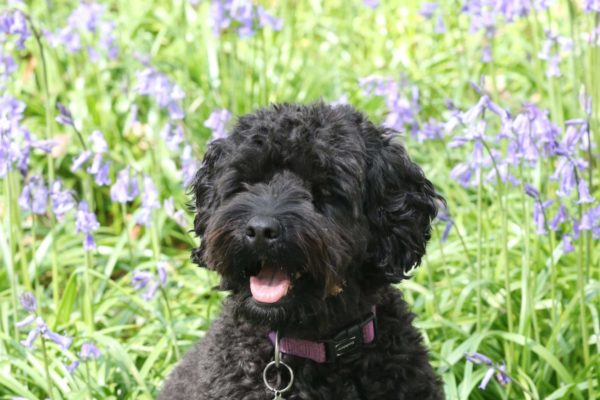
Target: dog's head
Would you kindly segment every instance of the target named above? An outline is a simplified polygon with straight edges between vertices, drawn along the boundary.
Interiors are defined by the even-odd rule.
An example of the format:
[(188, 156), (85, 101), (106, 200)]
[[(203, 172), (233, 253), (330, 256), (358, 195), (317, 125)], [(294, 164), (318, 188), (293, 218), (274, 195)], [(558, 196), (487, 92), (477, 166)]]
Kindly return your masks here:
[(431, 232), (431, 221), (436, 215), (439, 196), (418, 166), (411, 161), (402, 145), (392, 138), (392, 132), (375, 126), (350, 106), (330, 106), (317, 102), (311, 105), (277, 105), (240, 118), (229, 137), (211, 142), (192, 186), (196, 209), (194, 229), (201, 239), (200, 247), (193, 251), (192, 260), (217, 271), (222, 276), (221, 288), (232, 291), (237, 310), (246, 317), (258, 322), (278, 326), (318, 314), (328, 306), (351, 303), (360, 294), (403, 279), (408, 271), (419, 264)]

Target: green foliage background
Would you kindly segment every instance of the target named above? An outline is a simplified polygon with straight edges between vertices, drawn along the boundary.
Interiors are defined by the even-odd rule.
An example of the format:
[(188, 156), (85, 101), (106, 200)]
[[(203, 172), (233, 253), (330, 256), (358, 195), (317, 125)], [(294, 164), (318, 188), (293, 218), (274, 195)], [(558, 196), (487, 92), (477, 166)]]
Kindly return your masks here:
[[(583, 117), (577, 96), (584, 85), (593, 98), (592, 139), (599, 145), (598, 112), (600, 101), (599, 48), (587, 45), (581, 37), (595, 26), (599, 17), (583, 13), (578, 2), (559, 1), (547, 12), (535, 12), (510, 24), (501, 22), (493, 39), (469, 31), (469, 21), (456, 1), (440, 2), (447, 33), (434, 33), (434, 22), (419, 15), (420, 2), (383, 1), (374, 11), (359, 1), (326, 0), (266, 2), (261, 4), (285, 22), (280, 33), (263, 28), (253, 38), (241, 39), (231, 29), (216, 37), (211, 30), (208, 0), (195, 5), (184, 1), (133, 0), (105, 2), (109, 18), (115, 21), (120, 51), (117, 60), (92, 63), (83, 53), (70, 54), (43, 41), (49, 85), (46, 93), (40, 48), (32, 37), (18, 54), (18, 71), (5, 90), (27, 104), (25, 125), (40, 137), (66, 139), (65, 151), (51, 156), (33, 155), (32, 171), (48, 177), (59, 177), (81, 197), (94, 204), (101, 227), (95, 234), (98, 250), (85, 252), (72, 215), (59, 222), (49, 214), (33, 218), (15, 205), (23, 183), (15, 170), (2, 183), (0, 201), (0, 397), (49, 398), (42, 348), (27, 350), (18, 342), (27, 336), (13, 324), (27, 315), (15, 300), (23, 291), (34, 291), (42, 314), (51, 329), (76, 338), (69, 352), (47, 342), (48, 372), (53, 399), (146, 399), (155, 397), (162, 381), (181, 356), (206, 331), (219, 309), (222, 295), (210, 289), (219, 282), (214, 273), (193, 266), (187, 259), (197, 239), (167, 216), (163, 209), (155, 210), (150, 228), (137, 226), (132, 217), (141, 200), (123, 207), (110, 201), (109, 189), (95, 187), (83, 171), (70, 172), (71, 160), (82, 150), (74, 131), (54, 122), (56, 100), (68, 105), (83, 136), (99, 128), (106, 136), (115, 168), (130, 167), (151, 175), (163, 200), (173, 195), (177, 209), (185, 209), (188, 197), (179, 176), (179, 155), (169, 151), (159, 135), (167, 116), (151, 100), (132, 91), (143, 58), (186, 91), (184, 133), (199, 159), (211, 133), (203, 124), (214, 109), (225, 108), (238, 115), (273, 102), (333, 101), (343, 96), (378, 122), (388, 113), (382, 99), (365, 95), (357, 80), (372, 75), (406, 80), (420, 89), (421, 121), (433, 117), (446, 120), (448, 100), (465, 110), (480, 98), (468, 83), (486, 76), (484, 85), (496, 103), (516, 112), (526, 100), (550, 110), (553, 121), (562, 128), (565, 120)], [(599, 395), (600, 337), (600, 245), (588, 234), (582, 234), (573, 253), (563, 254), (556, 237), (535, 235), (531, 219), (532, 202), (517, 188), (504, 191), (500, 185), (465, 189), (448, 177), (453, 165), (469, 156), (465, 150), (446, 147), (449, 139), (419, 143), (406, 133), (405, 146), (446, 198), (455, 224), (446, 242), (439, 239), (444, 226), (438, 223), (422, 267), (400, 285), (422, 331), (449, 399), (567, 399), (592, 399)], [(562, 59), (560, 78), (546, 78), (544, 61), (538, 58), (546, 27), (575, 39), (575, 50)], [(17, 7), (28, 14), (39, 31), (60, 29), (77, 3), (33, 1)], [(168, 283), (152, 301), (144, 301), (130, 283), (134, 269), (154, 271), (158, 260), (168, 261)], [(485, 391), (477, 387), (487, 368), (466, 362), (464, 352), (478, 351), (499, 362), (505, 361), (514, 382), (506, 387), (492, 382)], [(85, 340), (94, 342), (103, 356), (80, 366), (72, 376), (65, 368)], [(549, 195), (557, 186), (547, 181), (552, 165), (546, 165), (529, 177)], [(591, 160), (592, 194), (599, 198), (596, 150)], [(494, 62), (486, 64), (480, 61), (483, 44), (491, 43)], [(139, 105), (139, 123), (130, 124), (131, 105)], [(191, 229), (192, 213), (186, 215)]]

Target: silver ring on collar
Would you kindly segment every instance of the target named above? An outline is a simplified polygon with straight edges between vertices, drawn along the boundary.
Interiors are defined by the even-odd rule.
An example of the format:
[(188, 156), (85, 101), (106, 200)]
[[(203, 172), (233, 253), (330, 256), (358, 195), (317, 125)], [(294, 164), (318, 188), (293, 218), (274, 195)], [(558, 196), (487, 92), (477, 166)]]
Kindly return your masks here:
[(286, 387), (282, 389), (276, 389), (270, 385), (267, 379), (267, 373), (270, 368), (274, 366), (277, 368), (279, 368), (276, 363), (276, 361), (270, 361), (267, 365), (263, 371), (263, 379), (266, 386), (269, 390), (277, 394), (281, 394), (289, 390), (292, 386), (294, 380), (294, 376), (292, 368), (283, 361), (279, 361), (279, 365), (286, 367), (290, 375), (290, 380)]

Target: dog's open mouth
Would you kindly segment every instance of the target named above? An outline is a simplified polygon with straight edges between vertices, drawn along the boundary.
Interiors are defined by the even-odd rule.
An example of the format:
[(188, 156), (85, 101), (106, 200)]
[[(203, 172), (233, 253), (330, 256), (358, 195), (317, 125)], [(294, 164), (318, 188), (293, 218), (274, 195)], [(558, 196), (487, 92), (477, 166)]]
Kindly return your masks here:
[(284, 271), (272, 265), (267, 264), (263, 264), (258, 274), (250, 277), (250, 288), (253, 298), (257, 301), (263, 303), (275, 303), (281, 300), (288, 292), (291, 286), (291, 280), (289, 275)]

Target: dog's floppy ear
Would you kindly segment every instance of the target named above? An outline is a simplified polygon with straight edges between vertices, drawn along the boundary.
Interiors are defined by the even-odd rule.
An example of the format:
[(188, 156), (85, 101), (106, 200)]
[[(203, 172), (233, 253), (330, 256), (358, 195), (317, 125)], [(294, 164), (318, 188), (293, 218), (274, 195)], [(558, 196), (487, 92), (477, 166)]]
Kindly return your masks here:
[(191, 257), (193, 262), (200, 265), (204, 265), (204, 259), (205, 247), (203, 237), (207, 226), (207, 222), (210, 214), (218, 202), (218, 197), (215, 188), (215, 181), (219, 173), (219, 162), (223, 157), (225, 153), (225, 143), (226, 139), (218, 139), (209, 143), (208, 147), (204, 155), (203, 161), (190, 186), (189, 190), (192, 195), (193, 206), (195, 211), (194, 226), (194, 230), (201, 240), (200, 247), (193, 249)]
[(367, 137), (367, 175), (366, 212), (370, 227), (371, 238), (368, 247), (368, 264), (365, 276), (370, 282), (385, 283), (396, 283), (406, 277), (406, 273), (420, 264), (422, 257), (425, 253), (426, 244), (431, 235), (431, 223), (437, 213), (437, 204), (444, 199), (438, 194), (419, 166), (411, 161), (405, 149), (391, 133), (368, 124), (365, 128), (370, 131)]

